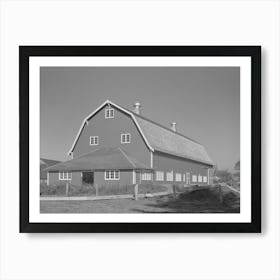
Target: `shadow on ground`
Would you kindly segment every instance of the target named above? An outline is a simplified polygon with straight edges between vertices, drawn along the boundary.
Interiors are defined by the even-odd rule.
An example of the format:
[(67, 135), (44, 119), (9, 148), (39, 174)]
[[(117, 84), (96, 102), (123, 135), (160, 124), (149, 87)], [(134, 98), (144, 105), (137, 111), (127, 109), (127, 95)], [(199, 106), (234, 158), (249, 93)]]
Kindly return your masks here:
[[(146, 204), (146, 209), (131, 209), (135, 212), (142, 213), (155, 213), (153, 212), (162, 213), (240, 213), (240, 199), (239, 195), (232, 192), (224, 192), (220, 194), (217, 188), (209, 188), (207, 189), (187, 191), (178, 195), (175, 199), (174, 196), (162, 197), (156, 199), (156, 204), (154, 200), (151, 204)], [(151, 212), (148, 208), (149, 206), (154, 209)], [(156, 207), (158, 210), (154, 211)]]

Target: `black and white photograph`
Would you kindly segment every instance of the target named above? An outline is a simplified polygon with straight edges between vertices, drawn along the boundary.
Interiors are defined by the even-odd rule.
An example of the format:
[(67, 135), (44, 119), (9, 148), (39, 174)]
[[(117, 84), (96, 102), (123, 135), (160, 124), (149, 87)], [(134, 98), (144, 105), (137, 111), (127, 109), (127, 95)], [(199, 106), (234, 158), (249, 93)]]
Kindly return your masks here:
[(40, 213), (218, 213), (240, 213), (240, 67), (40, 67)]
[[(96, 223), (109, 227), (113, 222), (119, 225), (107, 231), (128, 230), (121, 225), (135, 224), (133, 231), (147, 231), (149, 227), (162, 231), (169, 230), (168, 224), (173, 223), (183, 227), (196, 223), (190, 230), (194, 232), (199, 224), (207, 230), (246, 230), (240, 228), (251, 225), (253, 231), (259, 230), (258, 203), (258, 180), (252, 188), (257, 166), (251, 169), (251, 157), (259, 158), (258, 139), (258, 124), (251, 125), (251, 113), (257, 117), (259, 112), (255, 104), (259, 93), (257, 77), (260, 73), (258, 69), (259, 47), (117, 47), (22, 47), (22, 67), (26, 67), (25, 54), (30, 51), (28, 67), (29, 71), (29, 136), (29, 166), (29, 198), (22, 187), (21, 211), (29, 210), (29, 222), (35, 223), (78, 223), (87, 226)], [(32, 56), (33, 51), (42, 52), (41, 56)], [(74, 52), (78, 55), (67, 56), (67, 51)], [(26, 133), (23, 120), (21, 133)], [(23, 91), (25, 87), (23, 75), (21, 77)], [(23, 98), (22, 113), (26, 114)], [(26, 198), (29, 207), (23, 206)], [(203, 51), (205, 56), (195, 55)], [(23, 161), (25, 151), (22, 143)], [(221, 224), (228, 223), (228, 229)], [(213, 52), (221, 54), (213, 56)], [(164, 228), (157, 228), (161, 224)]]

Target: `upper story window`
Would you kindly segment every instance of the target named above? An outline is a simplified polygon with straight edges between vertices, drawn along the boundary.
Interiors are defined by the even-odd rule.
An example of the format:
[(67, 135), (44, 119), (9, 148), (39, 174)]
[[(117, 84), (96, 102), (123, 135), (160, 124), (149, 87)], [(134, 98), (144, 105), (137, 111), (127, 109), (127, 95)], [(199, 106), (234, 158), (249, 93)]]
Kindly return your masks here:
[(110, 108), (109, 109), (105, 109), (105, 118), (114, 118), (114, 109)]
[(121, 142), (122, 144), (126, 143), (130, 143), (131, 141), (131, 137), (130, 133), (125, 133), (127, 134), (121, 134)]
[(99, 145), (99, 136), (90, 136), (90, 145)]

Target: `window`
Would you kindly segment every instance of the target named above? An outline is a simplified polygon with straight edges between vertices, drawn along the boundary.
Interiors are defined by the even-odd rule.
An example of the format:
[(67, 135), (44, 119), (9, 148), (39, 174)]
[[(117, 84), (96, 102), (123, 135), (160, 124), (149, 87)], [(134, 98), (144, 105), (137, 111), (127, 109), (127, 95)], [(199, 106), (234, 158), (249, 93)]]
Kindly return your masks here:
[(203, 176), (203, 182), (206, 183), (207, 183), (207, 176)]
[(99, 143), (99, 136), (90, 136), (90, 145), (98, 145)]
[(104, 173), (105, 180), (119, 180), (120, 178), (120, 172), (117, 170), (106, 170)]
[(186, 177), (184, 173), (183, 175), (183, 182), (187, 181), (186, 180)]
[(192, 175), (192, 182), (197, 182), (197, 175)]
[(142, 173), (141, 179), (144, 181), (145, 180), (152, 180), (152, 174), (150, 173)]
[(114, 109), (108, 108), (110, 109), (105, 109), (105, 118), (108, 118), (106, 119), (110, 118), (114, 118)]
[(125, 133), (127, 134), (121, 134), (121, 142), (122, 144), (126, 143), (130, 143), (131, 141), (131, 137), (130, 133)]
[(173, 181), (173, 171), (169, 172), (166, 173), (167, 179), (167, 181)]
[(202, 182), (202, 176), (200, 174), (198, 177), (198, 182)]
[(72, 173), (70, 172), (59, 172), (59, 180), (71, 180), (72, 178)]
[(164, 181), (164, 172), (160, 171), (156, 171), (156, 181)]
[(180, 173), (176, 173), (176, 174), (175, 178), (176, 182), (181, 182), (182, 178), (182, 174)]

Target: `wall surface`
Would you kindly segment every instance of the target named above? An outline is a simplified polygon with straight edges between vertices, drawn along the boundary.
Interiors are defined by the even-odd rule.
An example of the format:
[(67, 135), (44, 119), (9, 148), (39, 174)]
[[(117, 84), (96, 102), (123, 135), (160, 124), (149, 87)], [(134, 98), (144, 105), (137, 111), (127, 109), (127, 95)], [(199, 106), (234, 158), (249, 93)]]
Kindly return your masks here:
[[(174, 175), (174, 182), (175, 180), (175, 173), (179, 173), (183, 174), (190, 173), (191, 178), (192, 180), (192, 175), (200, 176), (207, 176), (207, 181), (208, 183), (208, 172), (209, 166), (207, 166), (197, 163), (189, 161), (176, 157), (161, 153), (159, 153), (155, 152), (153, 157), (154, 163), (154, 169), (157, 171), (163, 171), (164, 173), (165, 179), (166, 181), (166, 172), (168, 172), (173, 171)], [(203, 183), (195, 182), (202, 185), (207, 183)], [(191, 183), (195, 183), (193, 182), (191, 181)]]
[(105, 180), (104, 175), (104, 171), (99, 171), (101, 172), (94, 172), (94, 181), (98, 186), (111, 185), (130, 185), (132, 184), (133, 174), (132, 176), (132, 171), (120, 171), (120, 179), (118, 180)]
[[(279, 145), (280, 141), (279, 59), (280, 39), (279, 17), (280, 5), (278, 0), (211, 1), (113, 1), (4, 1), (0, 2), (1, 84), (0, 117), (1, 124), (0, 159), (1, 166), (0, 183), (0, 278), (4, 280), (11, 279), (145, 279), (230, 279), (279, 280), (280, 246), (280, 184), (275, 178), (280, 169)], [(262, 208), (263, 234), (104, 234), (19, 234), (19, 178), (18, 123), (18, 45), (262, 45), (262, 122), (263, 126), (262, 149)]]
[[(136, 158), (141, 162), (150, 167), (150, 153), (142, 137), (132, 119), (127, 115), (115, 108), (114, 114), (114, 118), (105, 119), (105, 109), (109, 107), (107, 105), (89, 120), (88, 125), (85, 125), (73, 151), (74, 157), (78, 156), (78, 155), (87, 153), (93, 150), (103, 146), (108, 147), (120, 147), (125, 150), (131, 155)], [(121, 134), (130, 132), (131, 136), (131, 143), (121, 144)], [(90, 145), (90, 136), (99, 136), (99, 145)], [(93, 108), (93, 112), (96, 108)]]

